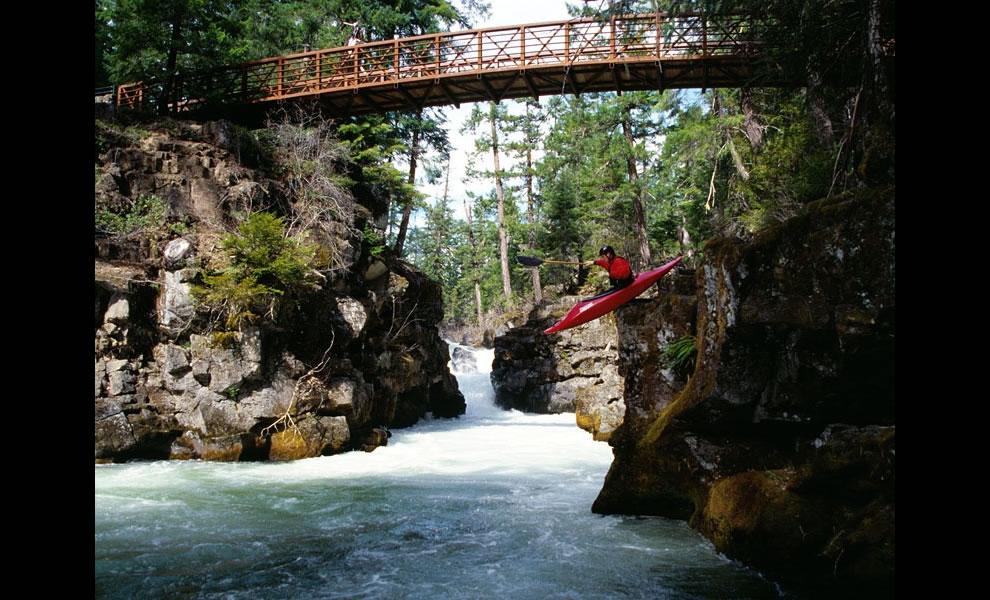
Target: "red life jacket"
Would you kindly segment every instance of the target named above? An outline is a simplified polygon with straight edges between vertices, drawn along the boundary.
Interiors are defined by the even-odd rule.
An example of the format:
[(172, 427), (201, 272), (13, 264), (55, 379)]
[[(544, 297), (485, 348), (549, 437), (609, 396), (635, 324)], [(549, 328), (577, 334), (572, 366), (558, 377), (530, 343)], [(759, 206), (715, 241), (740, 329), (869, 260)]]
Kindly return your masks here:
[(593, 264), (603, 267), (608, 271), (610, 279), (618, 281), (623, 281), (632, 278), (632, 272), (629, 264), (623, 257), (615, 256), (610, 264), (604, 256), (596, 260)]

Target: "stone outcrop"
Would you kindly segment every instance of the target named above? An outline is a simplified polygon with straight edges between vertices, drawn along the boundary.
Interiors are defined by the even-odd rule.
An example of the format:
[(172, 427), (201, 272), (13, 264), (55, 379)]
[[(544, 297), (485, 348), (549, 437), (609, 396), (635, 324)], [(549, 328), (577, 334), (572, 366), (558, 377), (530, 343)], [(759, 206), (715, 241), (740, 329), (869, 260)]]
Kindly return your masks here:
[[(610, 439), (616, 457), (592, 510), (599, 513), (646, 514), (680, 518), (711, 539), (717, 549), (793, 586), (806, 586), (849, 597), (893, 597), (895, 482), (894, 337), (894, 194), (892, 189), (847, 194), (808, 205), (806, 213), (761, 234), (750, 244), (727, 239), (710, 241), (696, 272), (696, 298), (679, 291), (616, 313), (626, 408), (624, 421)], [(660, 348), (685, 333), (696, 336), (697, 357), (687, 380), (669, 369)]]
[(563, 316), (580, 297), (564, 296), (553, 304), (543, 304), (533, 309), (525, 322), (507, 329), (495, 338), (491, 379), (495, 393), (495, 402), (502, 407), (537, 413), (574, 412), (579, 426), (593, 434), (594, 439), (605, 441), (622, 421), (625, 408), (622, 398), (623, 383), (618, 370), (618, 350), (614, 317), (608, 316), (573, 329), (547, 335), (542, 332)]
[(125, 236), (97, 236), (95, 271), (95, 455), (98, 462), (132, 459), (285, 460), (377, 447), (388, 442), (387, 428), (410, 426), (427, 413), (450, 418), (464, 413), (465, 401), (448, 369), (448, 348), (436, 329), (444, 314), (439, 286), (410, 265), (383, 252), (373, 252), (359, 232), (385, 213), (373, 187), (360, 183), (356, 188), (355, 222), (324, 229), (342, 233), (332, 246), (342, 267), (324, 274), (321, 289), (303, 298), (291, 318), (274, 323), (263, 321), (217, 336), (211, 318), (191, 293), (223, 235), (235, 221), (234, 213), (245, 209), (290, 210), (278, 183), (237, 160), (247, 154), (228, 123), (190, 124), (169, 121), (165, 129), (142, 124), (139, 135), (98, 123), (96, 209), (127, 207), (140, 195), (153, 196), (165, 204), (169, 227)]

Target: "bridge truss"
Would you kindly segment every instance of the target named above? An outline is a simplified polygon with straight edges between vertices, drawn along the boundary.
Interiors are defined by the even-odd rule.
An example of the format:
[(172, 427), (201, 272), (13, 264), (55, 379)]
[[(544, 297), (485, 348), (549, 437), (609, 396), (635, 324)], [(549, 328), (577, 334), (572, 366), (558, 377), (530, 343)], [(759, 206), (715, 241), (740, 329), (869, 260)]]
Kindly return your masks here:
[(137, 109), (166, 104), (169, 112), (209, 112), (242, 109), (267, 110), (273, 103), (304, 98), (315, 98), (328, 115), (339, 116), (388, 111), (414, 111), (432, 106), (526, 97), (608, 91), (726, 87), (740, 87), (751, 84), (755, 66), (765, 48), (756, 37), (757, 29), (752, 16), (738, 15), (663, 14), (659, 13), (598, 20), (593, 18), (441, 33), (326, 49), (254, 61), (208, 72), (184, 75), (169, 83), (134, 83), (117, 87), (116, 104)]

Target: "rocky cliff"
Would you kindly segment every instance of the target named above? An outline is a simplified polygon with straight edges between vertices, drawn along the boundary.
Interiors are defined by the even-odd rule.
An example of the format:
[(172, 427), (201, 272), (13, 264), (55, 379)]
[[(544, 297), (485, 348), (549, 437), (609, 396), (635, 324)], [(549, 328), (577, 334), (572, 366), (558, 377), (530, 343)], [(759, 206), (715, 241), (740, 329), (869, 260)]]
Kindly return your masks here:
[(544, 330), (562, 317), (579, 296), (561, 296), (558, 300), (535, 307), (524, 321), (514, 326), (510, 323), (501, 335), (495, 337), (491, 379), (495, 393), (495, 402), (502, 407), (537, 413), (575, 412), (578, 426), (592, 433), (596, 440), (606, 441), (622, 420), (625, 408), (622, 398), (622, 381), (619, 375), (615, 318), (607, 317), (589, 323), (582, 327), (568, 330), (549, 336), (542, 334)]
[[(850, 193), (809, 205), (805, 213), (762, 234), (750, 244), (728, 239), (710, 241), (696, 272), (695, 293), (683, 289), (616, 312), (620, 373), (625, 381), (625, 419), (609, 440), (616, 456), (593, 510), (600, 513), (645, 514), (685, 519), (725, 553), (793, 585), (856, 597), (892, 597), (894, 568), (895, 452), (894, 335), (894, 191), (890, 190)], [(686, 382), (670, 369), (661, 347), (682, 334), (694, 334), (698, 355)]]
[[(380, 189), (360, 182), (361, 173), (341, 160), (342, 175), (359, 181), (335, 200), (348, 206), (333, 217), (302, 213), (283, 182), (258, 166), (257, 147), (245, 143), (243, 133), (223, 121), (201, 125), (171, 121), (134, 124), (98, 119), (96, 155), (96, 214), (133, 218), (140, 203), (158, 208), (155, 223), (124, 233), (97, 229), (95, 256), (95, 454), (97, 461), (117, 461), (137, 458), (231, 460), (293, 459), (375, 447), (387, 442), (388, 428), (410, 426), (429, 411), (440, 418), (464, 414), (465, 403), (448, 368), (448, 349), (436, 331), (443, 314), (439, 286), (361, 233), (375, 231), (387, 205)], [(260, 319), (218, 336), (215, 318), (192, 294), (225, 236), (252, 211), (270, 211), (290, 221), (306, 216), (325, 260), (319, 289), (303, 298), (291, 318), (275, 321)]]

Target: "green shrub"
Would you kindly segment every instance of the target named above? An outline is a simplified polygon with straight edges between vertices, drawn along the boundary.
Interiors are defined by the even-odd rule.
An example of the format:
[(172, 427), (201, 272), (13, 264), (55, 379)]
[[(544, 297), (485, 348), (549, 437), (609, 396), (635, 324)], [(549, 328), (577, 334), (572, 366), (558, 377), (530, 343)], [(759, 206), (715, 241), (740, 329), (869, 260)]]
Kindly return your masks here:
[(166, 224), (167, 210), (165, 203), (155, 195), (141, 195), (132, 202), (130, 208), (123, 212), (116, 212), (105, 209), (97, 210), (95, 214), (95, 223), (97, 228), (109, 234), (125, 236), (138, 232), (159, 229)]
[(367, 224), (364, 225), (363, 238), (370, 248), (370, 253), (374, 256), (381, 254), (384, 250), (385, 246), (382, 237)]
[(283, 219), (267, 213), (254, 213), (240, 225), (237, 232), (226, 236), (221, 243), (224, 253), (224, 265), (219, 271), (203, 275), (203, 286), (194, 286), (193, 291), (198, 298), (219, 311), (225, 319), (224, 326), (227, 330), (238, 329), (246, 322), (252, 322), (260, 317), (276, 321), (295, 306), (303, 296), (319, 287), (319, 276), (314, 269), (316, 247), (305, 242), (301, 236), (287, 237)]

